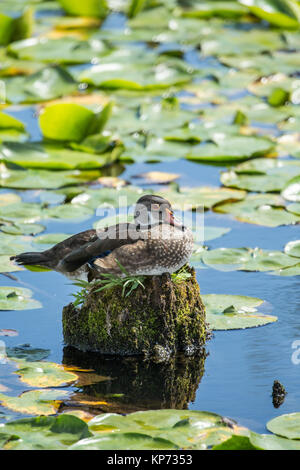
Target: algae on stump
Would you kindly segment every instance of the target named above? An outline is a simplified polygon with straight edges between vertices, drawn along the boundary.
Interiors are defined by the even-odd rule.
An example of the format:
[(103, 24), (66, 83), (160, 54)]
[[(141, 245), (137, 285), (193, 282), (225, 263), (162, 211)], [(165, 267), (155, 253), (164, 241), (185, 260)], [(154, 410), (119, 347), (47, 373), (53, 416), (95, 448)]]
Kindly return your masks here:
[(122, 297), (122, 288), (116, 287), (96, 292), (97, 288), (92, 288), (89, 292), (80, 308), (76, 308), (72, 302), (63, 309), (63, 331), (65, 343), (83, 351), (92, 351), (104, 354), (130, 355), (141, 354), (153, 357), (163, 361), (178, 352), (183, 352), (189, 355), (196, 353), (204, 345), (206, 337), (205, 308), (201, 300), (199, 286), (196, 280), (194, 269), (188, 268), (191, 275), (188, 279), (180, 282), (174, 282), (168, 273), (161, 276), (150, 276), (145, 278), (144, 288), (139, 287), (127, 297)]

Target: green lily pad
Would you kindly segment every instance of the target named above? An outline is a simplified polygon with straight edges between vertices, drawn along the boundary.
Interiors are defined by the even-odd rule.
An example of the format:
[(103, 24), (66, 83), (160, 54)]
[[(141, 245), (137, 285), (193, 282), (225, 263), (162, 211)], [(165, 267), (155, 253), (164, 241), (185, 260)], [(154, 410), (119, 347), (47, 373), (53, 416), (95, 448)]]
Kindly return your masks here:
[(276, 321), (277, 317), (269, 315), (265, 315), (258, 312), (256, 307), (260, 306), (264, 301), (260, 299), (251, 297), (234, 295), (209, 294), (201, 296), (206, 308), (207, 320), (212, 330), (225, 330), (250, 328), (264, 325)]
[(27, 418), (11, 421), (1, 428), (1, 434), (4, 433), (6, 437), (6, 449), (15, 450), (63, 450), (74, 443), (81, 439), (87, 438), (91, 435), (85, 422), (74, 416), (63, 414), (57, 417), (51, 417), (42, 416), (34, 418)]
[(257, 137), (237, 136), (231, 136), (230, 139), (225, 138), (221, 140), (221, 139), (215, 144), (207, 144), (201, 145), (193, 149), (186, 157), (188, 160), (207, 161), (226, 161), (231, 161), (247, 159), (265, 155), (271, 152), (274, 148), (272, 142), (266, 139)]
[(148, 449), (155, 450), (161, 450), (178, 449), (178, 446), (171, 442), (165, 439), (152, 437), (146, 434), (125, 432), (123, 433), (118, 433), (117, 435), (109, 433), (108, 434), (104, 433), (99, 437), (88, 438), (78, 442), (69, 448), (72, 450), (118, 450), (122, 449), (133, 450), (144, 450)]
[(31, 362), (21, 361), (16, 359), (19, 369), (15, 373), (19, 376), (21, 381), (32, 387), (42, 388), (57, 387), (76, 381), (79, 377), (77, 375), (71, 372), (64, 370), (64, 367), (61, 365), (49, 362)]
[(28, 310), (35, 309), (43, 307), (38, 301), (32, 299), (32, 292), (28, 289), (24, 288), (6, 287), (2, 286), (0, 289), (0, 310)]
[(0, 233), (0, 255), (11, 255), (18, 254), (31, 248), (31, 237), (19, 236), (14, 236), (2, 233)]
[(284, 198), (289, 201), (296, 202), (300, 202), (300, 176), (295, 176), (297, 177), (293, 178), (286, 182), (281, 193)]
[(32, 348), (30, 344), (26, 343), (27, 344), (20, 345), (15, 347), (7, 348), (6, 349), (7, 356), (15, 360), (18, 359), (26, 360), (26, 362), (42, 361), (43, 360), (47, 358), (51, 352), (51, 351), (47, 349), (37, 348)]
[(267, 422), (267, 429), (275, 434), (291, 439), (300, 439), (300, 412), (285, 414), (277, 417)]
[(39, 123), (44, 137), (55, 140), (68, 141), (81, 141), (86, 136), (94, 118), (94, 113), (90, 110), (82, 106), (72, 103), (63, 103), (59, 104), (55, 104), (45, 107), (39, 118)]
[(30, 37), (33, 27), (34, 20), (33, 19), (33, 12), (32, 8), (28, 7), (24, 9), (24, 3), (21, 9), (17, 14), (7, 14), (6, 15), (7, 11), (11, 11), (11, 8), (3, 9), (4, 13), (0, 12), (0, 45), (5, 45), (12, 41), (24, 38)]
[(100, 17), (101, 18), (105, 17), (107, 13), (107, 4), (106, 0), (86, 0), (83, 2), (80, 0), (58, 0), (58, 2), (67, 13), (68, 14), (74, 16)]
[(65, 37), (61, 39), (34, 38), (12, 43), (8, 48), (8, 52), (21, 60), (29, 60), (37, 62), (62, 63), (66, 63), (73, 64), (90, 62), (94, 59), (103, 55), (108, 52), (108, 48), (101, 40), (83, 41), (70, 37)]
[(250, 223), (271, 227), (276, 227), (282, 225), (287, 225), (297, 223), (300, 219), (292, 213), (287, 212), (284, 208), (284, 202), (280, 196), (271, 194), (250, 194), (242, 201), (238, 202), (221, 204), (213, 209), (218, 212), (231, 214), (240, 221)]
[(300, 450), (300, 442), (296, 440), (292, 439), (287, 439), (279, 437), (275, 435), (265, 434), (259, 434), (252, 432), (250, 434), (250, 442), (256, 447), (258, 447), (264, 450)]
[(300, 240), (295, 240), (297, 241), (291, 241), (286, 244), (284, 250), (285, 253), (291, 256), (298, 257), (300, 257)]
[(256, 54), (259, 52), (272, 51), (283, 47), (283, 43), (279, 34), (275, 32), (259, 30), (260, 29), (243, 31), (238, 29), (234, 30), (228, 29), (223, 29), (218, 38), (213, 30), (212, 34), (201, 41), (201, 51), (205, 56), (214, 55), (236, 55), (238, 56), (243, 54), (247, 55)]
[(187, 17), (206, 18), (210, 18), (214, 16), (218, 16), (224, 18), (237, 18), (246, 14), (247, 10), (245, 7), (234, 1), (205, 1), (203, 2), (193, 2), (192, 8), (186, 9), (182, 11), (182, 16)]
[(245, 248), (217, 248), (219, 249), (204, 251), (202, 254), (202, 259), (205, 264), (221, 271), (229, 271), (238, 270), (267, 272), (294, 266), (297, 264), (297, 258), (288, 255), (279, 251), (263, 250), (257, 248), (253, 249)]
[(299, 216), (300, 216), (300, 203), (292, 203), (294, 204), (290, 204), (286, 207), (287, 211), (292, 212), (290, 213), (295, 214)]
[[(59, 144), (50, 144), (28, 143), (22, 144), (15, 142), (5, 142), (0, 149), (0, 157), (7, 163), (12, 162), (25, 168), (58, 170), (87, 169), (96, 169), (111, 163), (118, 157), (112, 151), (101, 155), (68, 149)], [(77, 126), (75, 122), (74, 132), (76, 132)], [(60, 133), (66, 138), (67, 134)]]
[(26, 76), (19, 76), (3, 79), (5, 85), (7, 102), (12, 103), (33, 103), (51, 100), (76, 92), (78, 88), (78, 85), (69, 73), (64, 69), (59, 66), (49, 66), (30, 75)]
[(67, 238), (71, 236), (70, 234), (56, 233), (51, 233), (49, 234), (41, 235), (34, 238), (34, 243), (43, 244), (53, 245), (59, 243), (63, 241)]
[(60, 404), (59, 398), (68, 396), (68, 392), (63, 390), (53, 390), (49, 389), (47, 390), (34, 390), (22, 393), (22, 394), (16, 397), (11, 397), (4, 394), (0, 394), (0, 401), (1, 405), (11, 410), (21, 413), (25, 414), (38, 415), (43, 415), (47, 416), (56, 414)]
[(31, 169), (26, 170), (22, 168), (18, 169), (12, 169), (0, 164), (0, 187), (22, 189), (56, 189), (65, 186), (75, 185), (95, 179), (100, 176), (99, 172), (86, 171), (82, 172), (76, 171), (64, 171), (54, 172), (45, 170)]
[(205, 209), (209, 209), (223, 201), (234, 200), (238, 201), (243, 199), (246, 194), (244, 191), (237, 191), (226, 188), (208, 187), (202, 186), (190, 188), (184, 187), (180, 188), (180, 193), (171, 189), (159, 193), (162, 197), (166, 197), (172, 205), (174, 209), (183, 210), (181, 209), (188, 210), (204, 207)]
[(229, 438), (236, 431), (237, 433), (242, 430), (236, 426), (231, 427), (217, 414), (199, 411), (185, 410), (169, 410), (142, 411), (123, 416), (111, 413), (98, 416), (92, 419), (88, 425), (91, 432), (97, 436), (110, 435), (121, 436), (125, 433), (133, 433), (146, 434), (153, 438), (166, 439), (181, 448), (204, 449), (209, 446), (217, 444)]
[(254, 15), (275, 25), (283, 28), (287, 28), (295, 29), (299, 28), (300, 22), (300, 8), (297, 2), (292, 1), (288, 0), (239, 0), (240, 3), (248, 7)]
[(248, 436), (237, 436), (233, 435), (231, 438), (220, 444), (213, 447), (212, 450), (249, 450), (261, 450), (261, 448), (253, 445), (250, 440)]
[(108, 89), (119, 89), (138, 90), (143, 91), (167, 88), (189, 82), (193, 76), (194, 70), (186, 65), (178, 59), (170, 59), (160, 63), (155, 55), (142, 49), (135, 50), (132, 48), (124, 49), (113, 52), (108, 56), (102, 58), (101, 63), (86, 69), (79, 74), (79, 80), (98, 87)]
[[(104, 188), (92, 190), (88, 190), (76, 196), (72, 199), (71, 203), (77, 205), (83, 205), (95, 210), (98, 208), (104, 208), (119, 207), (120, 202), (125, 204), (125, 207), (135, 204), (136, 202), (142, 195), (151, 193), (151, 191), (144, 192), (140, 188), (133, 186), (128, 186), (124, 188), (121, 188), (117, 190), (113, 188)], [(98, 214), (97, 215), (102, 216), (106, 214)]]
[(11, 261), (10, 260), (10, 256), (8, 255), (0, 255), (0, 272), (13, 272), (22, 270), (22, 268)]
[(5, 233), (12, 235), (35, 235), (44, 231), (45, 227), (44, 226), (39, 224), (24, 223), (14, 222), (16, 221), (8, 223), (6, 221), (4, 225), (0, 225), (0, 230)]

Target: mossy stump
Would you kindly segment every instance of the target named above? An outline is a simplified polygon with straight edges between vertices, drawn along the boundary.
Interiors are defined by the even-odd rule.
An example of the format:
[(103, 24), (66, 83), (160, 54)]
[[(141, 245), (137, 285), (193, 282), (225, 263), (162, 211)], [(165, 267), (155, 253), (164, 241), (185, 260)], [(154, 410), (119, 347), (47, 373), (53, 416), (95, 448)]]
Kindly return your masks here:
[(193, 355), (203, 347), (206, 337), (205, 309), (200, 296), (200, 290), (195, 275), (194, 269), (188, 269), (192, 276), (185, 281), (173, 282), (169, 273), (161, 276), (148, 276), (144, 282), (145, 290), (140, 286), (127, 297), (123, 297), (121, 288), (104, 289), (100, 292), (95, 292), (96, 288), (90, 290), (80, 308), (76, 308), (72, 302), (63, 309), (63, 331), (65, 344), (83, 351), (91, 351), (103, 354), (126, 355), (142, 355), (164, 361), (178, 352), (183, 352), (188, 355)]

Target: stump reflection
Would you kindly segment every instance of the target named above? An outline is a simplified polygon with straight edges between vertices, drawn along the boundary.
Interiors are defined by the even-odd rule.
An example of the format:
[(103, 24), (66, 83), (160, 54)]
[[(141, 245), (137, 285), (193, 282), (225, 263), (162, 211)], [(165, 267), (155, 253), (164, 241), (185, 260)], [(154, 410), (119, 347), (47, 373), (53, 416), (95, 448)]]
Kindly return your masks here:
[[(64, 350), (63, 364), (67, 366), (82, 369), (79, 373), (79, 380), (76, 385), (78, 389), (69, 402), (65, 404), (68, 408), (85, 410), (93, 414), (104, 412), (128, 413), (140, 410), (155, 409), (186, 409), (191, 401), (195, 400), (196, 392), (204, 372), (204, 366), (206, 354), (204, 350), (195, 356), (189, 358), (179, 354), (166, 363), (154, 363), (150, 361), (146, 361), (137, 356), (124, 357), (110, 356), (103, 356), (93, 353), (84, 353), (73, 348), (67, 347)], [(91, 369), (95, 372), (87, 372)]]

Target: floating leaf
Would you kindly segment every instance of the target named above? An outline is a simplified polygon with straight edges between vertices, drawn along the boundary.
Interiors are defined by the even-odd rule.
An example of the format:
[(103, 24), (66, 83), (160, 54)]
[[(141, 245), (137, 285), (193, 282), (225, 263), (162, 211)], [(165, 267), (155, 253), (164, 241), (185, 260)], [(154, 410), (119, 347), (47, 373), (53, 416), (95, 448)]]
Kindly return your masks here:
[(42, 37), (44, 38), (31, 38), (27, 40), (12, 43), (8, 48), (8, 52), (21, 60), (29, 60), (39, 62), (79, 64), (89, 62), (102, 55), (108, 52), (108, 48), (101, 40), (85, 41), (73, 38), (74, 37), (64, 37), (60, 39), (52, 39)]
[(300, 8), (296, 1), (292, 0), (239, 0), (240, 3), (248, 7), (253, 14), (258, 17), (268, 21), (270, 23), (283, 28), (288, 28), (295, 29), (299, 28), (300, 22)]
[(22, 270), (22, 268), (11, 261), (10, 260), (10, 256), (8, 255), (0, 255), (0, 273), (3, 272), (11, 272), (18, 271)]
[(32, 293), (29, 289), (16, 287), (17, 288), (11, 287), (6, 287), (2, 286), (0, 289), (0, 310), (25, 310), (41, 308), (41, 304), (37, 301), (31, 298), (32, 297)]
[(107, 5), (106, 0), (86, 0), (83, 2), (80, 0), (58, 0), (59, 4), (63, 7), (68, 14), (76, 16), (98, 17), (102, 18), (106, 16), (107, 12)]
[(17, 169), (9, 169), (8, 167), (0, 165), (0, 187), (14, 188), (19, 189), (52, 189), (79, 184), (91, 180), (95, 179), (99, 176), (99, 172), (90, 172), (86, 171), (82, 172), (76, 171), (63, 171), (55, 172), (44, 170), (32, 169), (24, 170), (23, 168)]
[(300, 412), (285, 414), (277, 417), (267, 422), (267, 426), (268, 430), (278, 435), (291, 439), (300, 439)]
[(42, 415), (46, 416), (56, 414), (58, 409), (60, 405), (60, 401), (57, 400), (68, 395), (68, 391), (58, 390), (35, 390), (31, 391), (25, 392), (19, 396), (15, 397), (11, 397), (0, 393), (0, 403), (5, 407), (9, 409), (23, 414)]
[[(0, 155), (5, 162), (11, 162), (26, 168), (39, 169), (62, 170), (83, 169), (81, 170), (99, 168), (113, 162), (118, 157), (111, 152), (101, 155), (68, 149), (59, 144), (46, 144), (30, 143), (22, 144), (14, 142), (5, 142), (0, 149)], [(60, 133), (63, 137), (67, 137), (67, 134)], [(76, 134), (77, 125), (75, 121), (75, 132)], [(53, 129), (56, 129), (55, 124)]]
[(17, 360), (19, 369), (15, 373), (20, 376), (20, 380), (28, 385), (32, 387), (42, 388), (53, 387), (58, 387), (69, 383), (74, 381), (78, 378), (76, 374), (68, 371), (65, 371), (63, 366), (54, 363), (48, 362), (31, 362), (21, 361)]
[(291, 256), (298, 257), (300, 257), (300, 240), (295, 240), (297, 241), (291, 241), (286, 244), (284, 250), (285, 253)]
[(44, 137), (55, 140), (68, 141), (74, 141), (79, 142), (86, 136), (91, 125), (94, 119), (94, 114), (91, 110), (79, 105), (71, 103), (63, 103), (61, 104), (54, 104), (46, 107), (40, 116), (39, 123)]
[(46, 101), (55, 99), (67, 94), (70, 94), (77, 91), (78, 85), (66, 70), (58, 66), (49, 66), (31, 75), (25, 76), (20, 76), (4, 79), (7, 101), (13, 103), (34, 103), (42, 101)]
[(190, 188), (184, 187), (180, 188), (180, 192), (177, 192), (171, 189), (170, 190), (162, 191), (159, 194), (169, 200), (174, 209), (183, 210), (181, 209), (189, 210), (203, 207), (207, 209), (211, 209), (215, 205), (223, 201), (234, 200), (242, 200), (246, 194), (244, 191), (239, 191), (223, 188), (208, 187), (202, 186), (204, 187), (196, 187)]
[(34, 243), (42, 244), (46, 244), (53, 245), (61, 242), (72, 235), (68, 234), (58, 233), (51, 233), (49, 234), (41, 235), (34, 238)]
[(27, 418), (9, 422), (1, 429), (1, 433), (4, 432), (7, 438), (8, 443), (5, 448), (12, 450), (63, 450), (74, 443), (91, 435), (85, 422), (74, 416), (64, 414), (57, 417), (50, 417), (42, 416), (35, 418)]
[(230, 161), (247, 159), (265, 155), (271, 152), (274, 148), (272, 142), (266, 139), (257, 137), (237, 136), (232, 136), (227, 141), (226, 137), (215, 144), (205, 144), (194, 148), (186, 157), (188, 160), (205, 161)]
[(215, 211), (223, 213), (228, 213), (233, 215), (240, 221), (271, 227), (276, 227), (282, 225), (289, 225), (298, 222), (300, 218), (290, 213), (285, 210), (283, 200), (279, 196), (271, 194), (250, 194), (242, 201), (238, 202), (221, 204), (214, 208)]
[(26, 360), (27, 362), (40, 361), (47, 358), (49, 355), (51, 351), (46, 349), (44, 349), (32, 348), (28, 343), (11, 348), (6, 348), (7, 355), (9, 358)]
[(246, 271), (260, 271), (262, 272), (273, 271), (284, 268), (294, 266), (298, 263), (297, 258), (295, 258), (279, 251), (263, 250), (257, 248), (253, 249), (245, 248), (217, 248), (219, 249), (205, 251), (201, 254), (204, 263), (221, 271), (245, 270)]
[(152, 437), (146, 434), (125, 432), (124, 433), (112, 434), (104, 434), (99, 437), (93, 437), (82, 440), (70, 447), (70, 450), (111, 450), (115, 449), (140, 450), (144, 450), (148, 449), (155, 450), (159, 450), (178, 449), (178, 447), (172, 442), (165, 439)]
[(260, 299), (245, 296), (231, 295), (208, 294), (202, 296), (206, 308), (207, 320), (212, 330), (222, 330), (241, 329), (261, 326), (276, 321), (277, 317), (268, 315), (264, 315), (258, 312), (256, 308), (264, 302)]
[(185, 17), (208, 18), (215, 16), (226, 18), (236, 18), (246, 14), (247, 10), (245, 7), (234, 1), (204, 1), (202, 2), (194, 2), (197, 3), (190, 8), (183, 10), (182, 15)]

